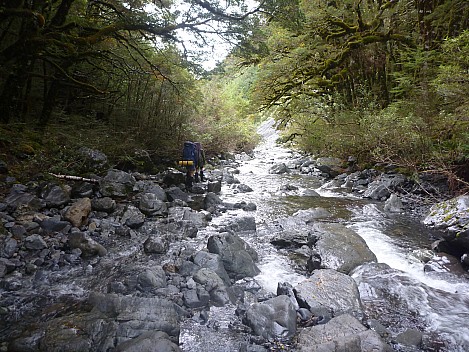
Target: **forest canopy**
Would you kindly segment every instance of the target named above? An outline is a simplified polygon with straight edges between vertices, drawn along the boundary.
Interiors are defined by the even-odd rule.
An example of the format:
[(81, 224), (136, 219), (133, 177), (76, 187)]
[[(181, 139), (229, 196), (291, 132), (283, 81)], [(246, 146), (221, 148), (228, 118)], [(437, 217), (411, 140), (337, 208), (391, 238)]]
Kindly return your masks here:
[[(36, 156), (49, 139), (51, 144), (64, 144), (57, 131), (65, 135), (68, 142), (77, 145), (88, 144), (119, 156), (121, 160), (135, 159), (134, 152), (175, 158), (184, 139), (200, 139), (211, 152), (251, 150), (256, 142), (255, 126), (263, 118), (274, 117), (283, 131), (282, 139), (303, 151), (323, 156), (354, 157), (362, 167), (386, 163), (412, 171), (437, 171), (451, 177), (456, 184), (467, 184), (469, 145), (468, 111), (469, 3), (464, 0), (267, 0), (262, 1), (170, 0), (153, 1), (82, 0), (19, 1), (0, 1), (0, 122), (4, 132), (0, 145), (6, 148), (16, 145), (20, 135), (31, 129), (40, 136), (23, 149)], [(212, 72), (203, 71), (201, 52), (216, 46), (209, 36), (215, 36), (232, 47), (230, 55)]]

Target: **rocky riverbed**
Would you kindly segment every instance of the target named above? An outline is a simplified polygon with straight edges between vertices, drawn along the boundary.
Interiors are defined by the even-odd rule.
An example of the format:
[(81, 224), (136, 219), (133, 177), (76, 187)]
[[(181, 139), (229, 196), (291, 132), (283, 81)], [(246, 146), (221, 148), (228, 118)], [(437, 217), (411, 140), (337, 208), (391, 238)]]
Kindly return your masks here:
[[(110, 169), (105, 176), (87, 180), (58, 179), (54, 182), (31, 182), (25, 185), (12, 183), (9, 192), (0, 202), (0, 278), (1, 350), (10, 351), (318, 351), (454, 351), (452, 341), (427, 328), (428, 322), (394, 290), (399, 272), (378, 261), (364, 239), (326, 207), (309, 207), (275, 219), (261, 218), (266, 204), (257, 204), (248, 197), (253, 188), (237, 179), (240, 164), (254, 157), (245, 155), (219, 162), (208, 171), (208, 182), (196, 184), (190, 192), (184, 189), (184, 174), (174, 168), (153, 176)], [(318, 186), (325, 185), (358, 198), (382, 204), (386, 212), (422, 218), (428, 226), (438, 227), (428, 239), (428, 250), (418, 253), (431, 270), (453, 270), (463, 280), (467, 280), (463, 264), (467, 264), (468, 199), (464, 196), (436, 205), (443, 191), (425, 178), (418, 183), (390, 170), (384, 173), (373, 170), (358, 171), (336, 159), (307, 157), (288, 152), (285, 162), (270, 162), (269, 171), (272, 176), (288, 173), (315, 180)], [(267, 244), (293, 266), (295, 282), (279, 281), (262, 267)], [(451, 252), (457, 263), (439, 263), (436, 254), (443, 251)], [(297, 186), (285, 183), (278, 192), (297, 195)], [(301, 197), (319, 197), (317, 189), (302, 189)], [(463, 296), (460, 303), (469, 301)]]

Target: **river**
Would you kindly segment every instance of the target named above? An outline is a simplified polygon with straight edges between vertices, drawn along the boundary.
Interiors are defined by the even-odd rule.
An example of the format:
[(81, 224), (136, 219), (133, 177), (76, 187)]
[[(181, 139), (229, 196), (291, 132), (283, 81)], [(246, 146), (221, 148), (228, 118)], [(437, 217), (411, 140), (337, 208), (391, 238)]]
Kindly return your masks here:
[[(282, 163), (289, 165), (300, 157), (297, 153), (276, 144), (277, 134), (271, 121), (263, 124), (259, 130), (264, 141), (254, 150), (254, 156), (241, 155), (237, 157), (238, 164), (236, 177), (242, 183), (251, 187), (254, 191), (240, 194), (232, 185), (225, 185), (222, 190), (222, 199), (230, 202), (243, 201), (256, 203), (257, 207), (255, 214), (257, 229), (255, 237), (246, 239), (259, 253), (261, 273), (255, 278), (266, 290), (276, 292), (277, 282), (287, 282), (294, 285), (304, 280), (307, 274), (297, 269), (296, 264), (285, 253), (274, 248), (269, 241), (268, 224), (278, 218), (289, 216), (299, 210), (322, 206), (335, 216), (334, 221), (341, 222), (358, 233), (377, 257), (379, 263), (387, 264), (390, 268), (377, 269), (359, 268), (351, 275), (357, 280), (365, 311), (370, 319), (377, 319), (395, 334), (409, 328), (424, 330), (424, 350), (457, 352), (469, 350), (469, 283), (466, 277), (440, 271), (424, 272), (424, 263), (418, 259), (418, 253), (429, 248), (431, 242), (429, 238), (430, 230), (411, 217), (404, 214), (389, 214), (383, 211), (383, 204), (359, 198), (313, 176), (296, 173), (270, 174), (269, 169), (273, 164)], [(233, 210), (215, 218), (210, 226), (215, 226), (241, 214), (242, 210)], [(308, 195), (308, 190), (315, 190), (321, 197)]]

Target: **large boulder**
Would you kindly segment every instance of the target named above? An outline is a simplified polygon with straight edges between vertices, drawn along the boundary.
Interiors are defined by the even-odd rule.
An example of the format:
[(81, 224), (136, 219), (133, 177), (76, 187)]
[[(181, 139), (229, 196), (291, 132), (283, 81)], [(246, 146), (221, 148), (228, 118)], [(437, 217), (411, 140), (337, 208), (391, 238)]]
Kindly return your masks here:
[(223, 262), (224, 266), (230, 277), (236, 280), (246, 277), (253, 277), (260, 273), (260, 271), (254, 262), (257, 261), (257, 253), (244, 241), (237, 235), (225, 232), (211, 236), (208, 240), (207, 249), (208, 247), (209, 252), (220, 255)]
[(165, 202), (158, 198), (162, 197), (154, 193), (143, 193), (139, 195), (138, 201), (139, 199), (138, 205), (139, 209), (146, 215), (151, 216), (166, 216), (168, 213), (167, 207)]
[(156, 351), (161, 352), (177, 352), (181, 351), (178, 345), (174, 343), (169, 339), (169, 335), (163, 332), (159, 331), (149, 331), (144, 333), (143, 333), (137, 337), (130, 340), (124, 342), (120, 344), (116, 347), (115, 352), (152, 352)]
[(47, 207), (61, 207), (65, 205), (70, 201), (70, 197), (71, 189), (51, 183), (44, 186), (44, 187), (41, 191), (41, 198), (45, 200)]
[(246, 312), (246, 324), (252, 328), (254, 333), (262, 337), (266, 340), (288, 338), (296, 334), (296, 311), (294, 305), (291, 300), (287, 295), (281, 295), (260, 303), (255, 303), (250, 306)]
[(352, 314), (360, 320), (363, 314), (359, 291), (355, 280), (349, 276), (330, 269), (315, 270), (310, 278), (303, 281), (294, 287), (295, 296), (300, 307), (309, 309), (311, 311), (331, 311), (335, 316), (346, 313)]
[(329, 157), (321, 157), (316, 160), (316, 164), (315, 167), (332, 178), (335, 177), (344, 172), (343, 165), (344, 164), (343, 160), (337, 158)]
[(375, 254), (369, 249), (365, 241), (357, 233), (341, 224), (335, 223), (316, 223), (313, 227), (313, 235), (315, 242), (314, 247), (316, 251), (320, 256), (323, 267), (336, 270), (343, 273), (347, 274), (356, 267), (364, 263), (369, 262), (377, 261)]
[(438, 203), (432, 206), (428, 214), (423, 221), (424, 224), (430, 226), (445, 230), (443, 237), (457, 253), (463, 252), (468, 253), (469, 251), (469, 195), (463, 195), (449, 200)]
[(161, 200), (162, 201), (167, 201), (167, 196), (164, 189), (153, 181), (145, 180), (140, 180), (135, 183), (134, 187), (134, 191), (136, 191), (142, 193), (150, 193), (155, 195), (157, 199)]
[(116, 197), (124, 197), (133, 192), (134, 186), (136, 182), (135, 178), (130, 174), (126, 172), (119, 170), (111, 169), (100, 181), (100, 189), (103, 196)]
[(393, 191), (398, 190), (404, 185), (407, 180), (405, 176), (401, 174), (381, 174), (378, 178), (369, 184), (368, 187), (364, 193), (364, 197), (373, 199), (378, 200), (386, 200), (390, 196)]
[(355, 318), (348, 314), (343, 314), (330, 320), (328, 323), (305, 328), (300, 331), (296, 339), (296, 344), (295, 351), (304, 352), (391, 352), (393, 349), (383, 341), (378, 333), (365, 327)]

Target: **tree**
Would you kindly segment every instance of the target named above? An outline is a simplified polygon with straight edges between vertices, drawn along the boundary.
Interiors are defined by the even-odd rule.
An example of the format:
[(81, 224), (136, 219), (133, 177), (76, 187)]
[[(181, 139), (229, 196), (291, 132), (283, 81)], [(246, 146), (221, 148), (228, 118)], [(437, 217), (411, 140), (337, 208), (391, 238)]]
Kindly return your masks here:
[[(58, 98), (64, 89), (74, 92), (85, 92), (89, 95), (107, 97), (113, 94), (110, 76), (118, 72), (150, 72), (156, 76), (172, 82), (159, 64), (151, 61), (151, 52), (156, 51), (163, 52), (172, 50), (170, 45), (178, 42), (178, 30), (189, 30), (202, 41), (207, 33), (215, 33), (227, 39), (232, 38), (241, 27), (242, 21), (251, 13), (239, 11), (239, 7), (224, 7), (216, 1), (197, 0), (185, 3), (191, 7), (174, 4), (170, 1), (155, 2), (142, 0), (137, 1), (101, 0), (84, 1), (80, 0), (58, 0), (49, 2), (37, 1), (3, 1), (0, 6), (0, 114), (2, 123), (21, 120), (29, 115), (39, 116), (36, 120), (38, 126), (43, 128), (47, 125)], [(31, 102), (33, 96), (43, 101), (40, 112), (30, 111), (35, 107)], [(103, 79), (96, 81), (90, 73), (100, 72)], [(150, 3), (152, 11), (147, 10)], [(236, 1), (235, 6), (243, 3)]]

